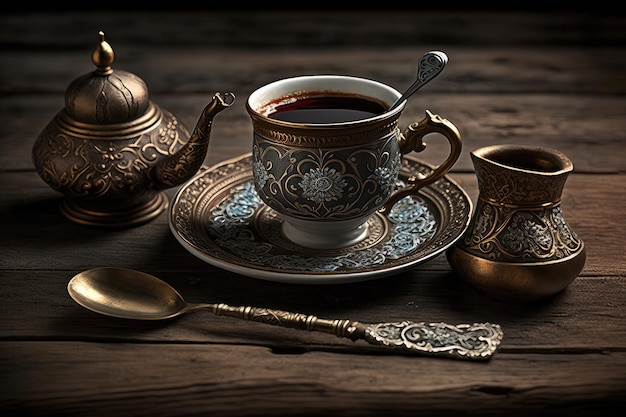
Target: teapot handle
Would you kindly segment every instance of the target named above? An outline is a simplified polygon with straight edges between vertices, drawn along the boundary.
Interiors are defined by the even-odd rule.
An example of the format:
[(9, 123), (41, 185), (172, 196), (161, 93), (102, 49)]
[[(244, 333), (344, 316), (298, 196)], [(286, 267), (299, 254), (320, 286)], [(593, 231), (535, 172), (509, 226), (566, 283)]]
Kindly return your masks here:
[(423, 140), (424, 136), (431, 133), (438, 133), (444, 136), (448, 141), (450, 145), (450, 152), (446, 160), (438, 166), (429, 174), (425, 176), (413, 176), (408, 179), (409, 185), (393, 193), (381, 210), (382, 213), (388, 213), (396, 202), (407, 196), (417, 194), (420, 189), (434, 182), (446, 174), (456, 162), (460, 155), (462, 147), (462, 139), (460, 133), (454, 124), (438, 115), (426, 110), (426, 115), (424, 119), (419, 122), (410, 124), (400, 136), (399, 139), (400, 150), (403, 155), (413, 152), (421, 152), (427, 147)]

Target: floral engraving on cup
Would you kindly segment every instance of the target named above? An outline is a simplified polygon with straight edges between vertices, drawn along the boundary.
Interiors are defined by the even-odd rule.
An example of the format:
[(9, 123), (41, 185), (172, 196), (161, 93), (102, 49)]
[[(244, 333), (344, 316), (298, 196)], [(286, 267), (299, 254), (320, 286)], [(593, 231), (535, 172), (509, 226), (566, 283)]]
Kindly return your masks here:
[(392, 135), (381, 144), (338, 149), (330, 148), (319, 149), (299, 148), (289, 148), (263, 141), (257, 141), (253, 148), (253, 173), (259, 194), (266, 204), (278, 212), (299, 218), (313, 220), (338, 220), (363, 216), (375, 212), (393, 192), (401, 163), (401, 158), (396, 137)]
[(302, 181), (298, 184), (303, 193), (303, 197), (307, 198), (316, 203), (321, 203), (335, 200), (339, 200), (342, 196), (347, 184), (340, 173), (336, 169), (327, 167), (321, 168), (312, 168), (309, 172), (304, 174)]

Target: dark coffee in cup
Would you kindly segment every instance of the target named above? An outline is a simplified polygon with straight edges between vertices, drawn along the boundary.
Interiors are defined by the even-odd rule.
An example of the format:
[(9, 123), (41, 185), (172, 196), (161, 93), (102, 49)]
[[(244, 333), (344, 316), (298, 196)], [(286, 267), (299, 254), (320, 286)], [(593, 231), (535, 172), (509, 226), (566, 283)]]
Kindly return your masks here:
[(281, 98), (268, 115), (272, 119), (294, 123), (317, 124), (340, 123), (368, 119), (383, 113), (387, 110), (387, 106), (380, 102), (364, 96), (342, 94), (314, 93), (301, 96), (288, 98)]

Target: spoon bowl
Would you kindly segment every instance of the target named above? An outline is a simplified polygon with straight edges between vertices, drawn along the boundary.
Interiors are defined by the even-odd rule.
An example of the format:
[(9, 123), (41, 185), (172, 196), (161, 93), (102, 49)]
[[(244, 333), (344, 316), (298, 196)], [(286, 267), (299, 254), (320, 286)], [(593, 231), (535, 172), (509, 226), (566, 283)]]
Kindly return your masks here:
[(146, 320), (161, 320), (171, 318), (182, 314), (189, 306), (178, 292), (165, 282), (151, 275), (138, 271), (120, 268), (96, 268), (79, 273), (71, 279), (68, 285), (68, 291), (71, 297), (80, 305), (94, 312), (114, 317), (129, 319)]
[(301, 330), (321, 332), (355, 340), (362, 339), (371, 344), (394, 350), (460, 359), (486, 360), (490, 358), (501, 342), (503, 333), (499, 325), (487, 323), (461, 324), (432, 323), (404, 321), (399, 322), (367, 324), (345, 319), (321, 319), (315, 316), (279, 310), (247, 306), (231, 306), (224, 304), (187, 303), (177, 291), (165, 282), (151, 275), (135, 270), (110, 267), (103, 267), (84, 271), (74, 276), (68, 283), (67, 290), (72, 299), (87, 309), (103, 315), (127, 319), (144, 320), (163, 320), (198, 310), (210, 310), (213, 314)]

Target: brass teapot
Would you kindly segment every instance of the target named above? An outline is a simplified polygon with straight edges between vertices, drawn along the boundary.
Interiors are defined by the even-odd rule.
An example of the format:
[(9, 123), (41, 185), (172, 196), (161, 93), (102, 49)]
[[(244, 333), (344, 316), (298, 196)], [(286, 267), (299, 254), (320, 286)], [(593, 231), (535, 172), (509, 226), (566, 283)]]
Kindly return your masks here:
[(121, 228), (143, 224), (157, 217), (169, 204), (163, 190), (177, 186), (188, 180), (200, 169), (206, 156), (214, 116), (232, 104), (235, 98), (233, 93), (215, 94), (203, 111), (192, 134), (174, 115), (150, 101), (146, 84), (142, 79), (131, 73), (110, 68), (115, 58), (113, 50), (104, 37), (104, 33), (99, 31), (99, 42), (92, 54), (92, 61), (98, 69), (74, 80), (65, 92), (65, 106), (43, 130), (34, 145), (32, 152), (33, 162), (40, 177), (55, 190), (66, 195), (61, 204), (61, 212), (71, 220), (85, 225)]

